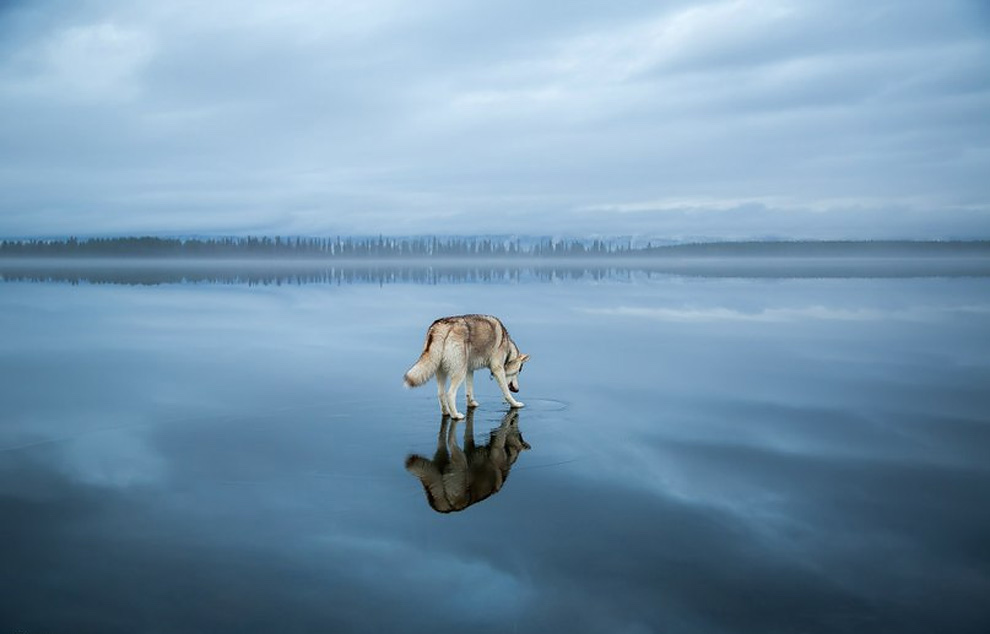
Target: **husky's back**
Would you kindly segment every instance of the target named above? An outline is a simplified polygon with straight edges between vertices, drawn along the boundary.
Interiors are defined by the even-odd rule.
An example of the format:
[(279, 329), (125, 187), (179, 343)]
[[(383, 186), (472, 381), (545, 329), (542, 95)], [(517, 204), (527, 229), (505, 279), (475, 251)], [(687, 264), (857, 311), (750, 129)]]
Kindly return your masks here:
[(508, 338), (504, 328), (499, 320), (491, 315), (470, 315), (444, 317), (433, 322), (428, 330), (423, 350), (419, 358), (404, 376), (404, 382), (409, 387), (416, 387), (422, 385), (438, 372), (444, 375), (457, 375), (487, 366), (492, 356), (499, 346), (500, 340), (503, 345)]

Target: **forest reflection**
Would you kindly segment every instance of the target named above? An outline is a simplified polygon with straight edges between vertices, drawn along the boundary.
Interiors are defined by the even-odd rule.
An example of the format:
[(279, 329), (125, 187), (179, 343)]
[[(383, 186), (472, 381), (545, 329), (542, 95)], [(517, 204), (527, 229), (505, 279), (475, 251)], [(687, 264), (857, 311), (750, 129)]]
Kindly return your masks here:
[(990, 277), (990, 260), (981, 258), (961, 259), (903, 259), (891, 260), (848, 258), (733, 258), (639, 260), (534, 260), (514, 262), (466, 261), (413, 262), (406, 264), (394, 262), (332, 262), (259, 260), (72, 260), (14, 259), (0, 260), (0, 282), (35, 282), (140, 285), (199, 283), (239, 285), (380, 284), (412, 283), (433, 285), (457, 283), (504, 283), (574, 281), (628, 281), (645, 277), (688, 276), (697, 277), (830, 278), (880, 277)]
[(515, 283), (525, 281), (553, 281), (559, 279), (627, 279), (632, 273), (631, 269), (606, 267), (540, 266), (526, 267), (452, 264), (435, 266), (418, 264), (404, 266), (392, 264), (322, 265), (304, 262), (297, 265), (279, 262), (253, 262), (162, 263), (78, 264), (63, 266), (19, 262), (0, 266), (0, 281), (14, 281), (141, 285), (194, 283), (265, 285), (344, 284), (381, 284), (412, 283), (433, 285), (455, 283)]
[(499, 427), (492, 429), (485, 444), (476, 446), (474, 438), (474, 408), (468, 408), (464, 422), (464, 434), (463, 447), (458, 444), (456, 438), (457, 422), (446, 416), (442, 418), (437, 439), (437, 449), (432, 459), (413, 454), (406, 457), (405, 468), (420, 480), (425, 492), (428, 504), (437, 512), (446, 513), (460, 511), (500, 491), (520, 453), (531, 448), (523, 438), (518, 426), (519, 410), (511, 408), (504, 416)]

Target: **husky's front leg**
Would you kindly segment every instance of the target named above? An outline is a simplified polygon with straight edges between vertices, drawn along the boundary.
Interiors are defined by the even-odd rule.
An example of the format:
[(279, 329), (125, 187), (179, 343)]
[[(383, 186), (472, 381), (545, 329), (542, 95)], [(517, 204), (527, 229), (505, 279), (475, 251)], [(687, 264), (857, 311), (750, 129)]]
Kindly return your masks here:
[(520, 408), (524, 407), (524, 403), (518, 401), (513, 397), (511, 392), (508, 387), (507, 381), (505, 375), (504, 368), (500, 367), (492, 370), (492, 373), (502, 392), (505, 399), (510, 405), (513, 408)]
[(479, 404), (474, 398), (473, 371), (468, 371), (466, 375), (466, 388), (467, 408), (476, 408)]

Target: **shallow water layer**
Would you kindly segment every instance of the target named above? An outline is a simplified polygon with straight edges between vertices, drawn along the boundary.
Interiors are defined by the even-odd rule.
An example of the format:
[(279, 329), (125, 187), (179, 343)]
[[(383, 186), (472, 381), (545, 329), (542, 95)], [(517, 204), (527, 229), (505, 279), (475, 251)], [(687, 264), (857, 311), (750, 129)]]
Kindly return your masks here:
[[(22, 632), (324, 631), (433, 631), (445, 627), (497, 632), (981, 632), (990, 631), (990, 379), (990, 277), (850, 278), (632, 274), (459, 276), (457, 284), (388, 278), (311, 284), (170, 283), (142, 286), (23, 282), (0, 283), (0, 626)], [(479, 406), (468, 422), (442, 422), (433, 385), (406, 391), (400, 379), (421, 349), (426, 328), (435, 317), (472, 312), (498, 314), (530, 361), (521, 378), (523, 409), (512, 416), (485, 372), (475, 375)], [(436, 490), (463, 500), (437, 511)]]

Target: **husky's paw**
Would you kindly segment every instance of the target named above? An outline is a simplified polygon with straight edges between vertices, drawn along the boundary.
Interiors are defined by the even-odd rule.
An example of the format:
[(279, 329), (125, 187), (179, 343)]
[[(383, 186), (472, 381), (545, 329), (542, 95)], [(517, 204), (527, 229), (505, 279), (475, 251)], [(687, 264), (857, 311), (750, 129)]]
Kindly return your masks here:
[(517, 401), (516, 402), (510, 403), (511, 408), (515, 409), (519, 409), (525, 407), (525, 403)]
[(479, 406), (479, 402), (478, 402), (474, 400), (470, 400), (467, 404), (469, 408), (474, 408)]
[(456, 420), (460, 420), (465, 418), (465, 415), (459, 412), (455, 412), (450, 415), (452, 419)]

